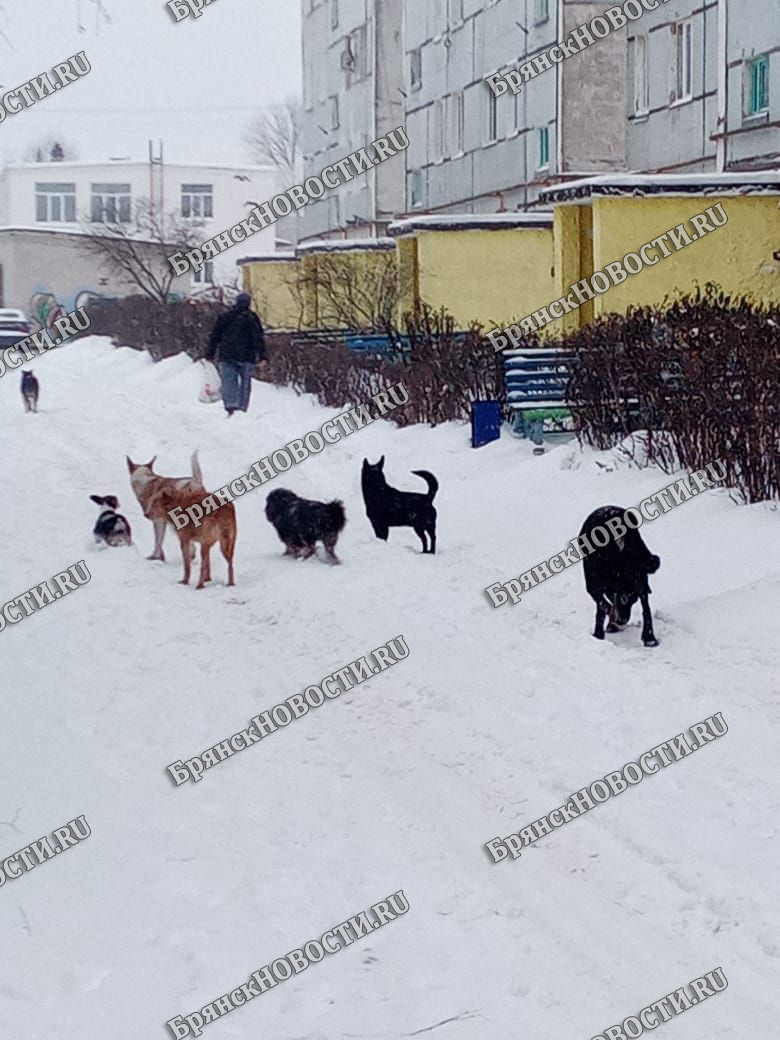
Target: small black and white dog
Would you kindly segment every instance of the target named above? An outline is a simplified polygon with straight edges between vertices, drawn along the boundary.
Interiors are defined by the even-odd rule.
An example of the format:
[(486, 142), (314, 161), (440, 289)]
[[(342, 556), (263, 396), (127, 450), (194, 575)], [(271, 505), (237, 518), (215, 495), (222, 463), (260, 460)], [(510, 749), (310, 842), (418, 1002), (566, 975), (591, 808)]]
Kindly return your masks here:
[(31, 371), (22, 371), (21, 391), (26, 412), (37, 412), (37, 407), (39, 391), (39, 382)]
[(132, 545), (132, 538), (130, 524), (124, 516), (115, 512), (119, 505), (118, 499), (111, 495), (105, 496), (89, 495), (90, 499), (102, 508), (100, 514), (93, 530), (96, 544), (104, 543), (110, 547)]
[[(375, 464), (371, 464), (364, 457), (361, 484), (367, 515), (377, 538), (387, 541), (390, 526), (412, 526), (423, 544), (422, 552), (434, 554), (436, 550), (436, 523), (437, 513), (432, 503), (439, 486), (436, 477), (427, 470), (411, 471), (426, 481), (428, 488), (427, 494), (398, 491), (387, 484), (383, 471), (385, 455)], [(426, 533), (430, 541), (430, 548), (426, 540)]]
[(315, 553), (317, 540), (322, 542), (331, 563), (340, 563), (335, 553), (335, 547), (340, 533), (344, 528), (346, 521), (343, 503), (338, 500), (327, 503), (303, 499), (287, 489), (276, 489), (269, 494), (266, 501), (265, 514), (286, 547), (284, 555), (290, 555), (298, 559), (307, 559)]

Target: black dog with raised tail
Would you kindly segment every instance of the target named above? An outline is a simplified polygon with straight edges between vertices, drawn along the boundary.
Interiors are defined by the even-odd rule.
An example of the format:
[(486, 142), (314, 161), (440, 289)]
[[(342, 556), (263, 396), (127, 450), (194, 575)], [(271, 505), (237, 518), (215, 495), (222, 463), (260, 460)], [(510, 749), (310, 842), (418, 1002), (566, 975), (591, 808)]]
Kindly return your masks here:
[[(437, 513), (432, 503), (440, 485), (434, 475), (425, 470), (411, 471), (426, 481), (428, 488), (427, 494), (404, 492), (388, 486), (383, 472), (385, 455), (375, 464), (371, 464), (364, 457), (362, 472), (362, 491), (367, 514), (376, 536), (380, 539), (387, 541), (390, 527), (411, 526), (422, 541), (422, 552), (434, 554), (436, 550), (436, 525)], [(430, 540), (430, 548), (425, 536)]]

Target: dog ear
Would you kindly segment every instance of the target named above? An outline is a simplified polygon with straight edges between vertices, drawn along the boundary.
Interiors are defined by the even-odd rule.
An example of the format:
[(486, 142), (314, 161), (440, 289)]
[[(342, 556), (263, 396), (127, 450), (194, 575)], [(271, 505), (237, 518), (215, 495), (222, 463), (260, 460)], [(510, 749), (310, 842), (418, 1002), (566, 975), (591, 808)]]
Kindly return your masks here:
[(126, 460), (128, 468), (130, 473), (133, 474), (138, 467), (136, 464), (135, 465), (127, 455)]
[(92, 501), (98, 505), (103, 505), (105, 500), (101, 497), (96, 495), (90, 495), (89, 497), (91, 501)]
[(110, 508), (114, 510), (118, 508), (119, 504), (118, 500), (114, 495), (110, 495), (103, 498), (103, 502)]
[(155, 455), (147, 465), (147, 468), (151, 471), (152, 471), (154, 462), (155, 462), (157, 456)]
[(380, 459), (377, 465), (380, 470), (383, 470), (385, 461), (385, 456), (383, 455)]

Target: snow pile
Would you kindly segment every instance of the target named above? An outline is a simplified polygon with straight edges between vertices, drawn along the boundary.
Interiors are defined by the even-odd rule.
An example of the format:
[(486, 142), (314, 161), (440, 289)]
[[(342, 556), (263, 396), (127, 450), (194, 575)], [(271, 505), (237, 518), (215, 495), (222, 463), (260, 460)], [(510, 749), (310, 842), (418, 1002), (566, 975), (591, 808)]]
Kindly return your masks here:
[[(308, 497), (345, 500), (348, 522), (337, 549), (344, 565), (289, 561), (263, 513), (265, 488), (237, 500), (236, 588), (226, 589), (221, 554), (212, 555), (214, 583), (202, 592), (182, 588), (179, 546), (169, 530), (166, 565), (146, 561), (153, 535), (129, 489), (125, 456), (182, 476), (196, 447), (209, 490), (219, 488), (277, 448), (319, 426), (333, 414), (288, 391), (257, 385), (249, 415), (226, 420), (220, 405), (197, 404), (198, 368), (182, 356), (158, 364), (94, 338), (49, 353), (33, 365), (41, 384), (40, 414), (24, 415), (16, 377), (0, 379), (6, 449), (0, 467), (6, 522), (1, 602), (85, 558), (93, 580), (77, 592), (0, 633), (4, 677), (0, 849), (2, 858), (81, 814), (93, 830), (88, 840), (0, 889), (4, 968), (0, 991), (0, 1033), (11, 1040), (133, 1040), (169, 1036), (165, 1020), (195, 1011), (245, 982), (251, 973), (402, 888), (409, 913), (207, 1027), (210, 1040), (392, 1040), (418, 1034), (448, 1040), (521, 1037), (588, 1038), (719, 965), (731, 986), (674, 1023), (676, 1040), (775, 1036), (780, 917), (772, 893), (777, 871), (776, 784), (777, 710), (778, 513), (768, 505), (737, 507), (726, 492), (704, 493), (642, 529), (663, 567), (652, 580), (658, 650), (642, 649), (637, 625), (600, 643), (590, 637), (594, 613), (579, 566), (541, 584), (515, 606), (492, 610), (482, 589), (523, 572), (566, 546), (595, 505), (634, 505), (673, 479), (657, 470), (604, 466), (611, 456), (564, 445), (539, 458), (514, 437), (472, 452), (466, 425), (401, 430), (379, 421), (272, 481)], [(541, 840), (515, 861), (492, 864), (483, 843), (536, 821), (578, 790), (720, 710), (729, 734)], [(256, 715), (400, 634), (409, 645), (409, 658), (177, 789), (164, 769), (243, 729)], [(422, 557), (412, 529), (392, 530), (388, 545), (373, 538), (360, 498), (360, 461), (384, 455), (391, 485), (423, 491), (411, 469), (430, 469), (439, 478), (439, 553)], [(92, 494), (116, 494), (133, 528), (138, 549), (98, 551), (91, 546)]]

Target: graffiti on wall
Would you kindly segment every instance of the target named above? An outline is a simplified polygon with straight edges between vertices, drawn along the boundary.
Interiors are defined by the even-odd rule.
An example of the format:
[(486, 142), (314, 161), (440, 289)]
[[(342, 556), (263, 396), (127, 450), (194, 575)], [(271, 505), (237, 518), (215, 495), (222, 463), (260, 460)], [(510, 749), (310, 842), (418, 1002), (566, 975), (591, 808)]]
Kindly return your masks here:
[(39, 329), (46, 328), (50, 330), (56, 320), (70, 312), (87, 306), (97, 300), (105, 298), (103, 294), (94, 290), (86, 289), (79, 290), (71, 297), (59, 297), (54, 293), (44, 288), (33, 293), (30, 299), (29, 308), (29, 317), (37, 324)]

